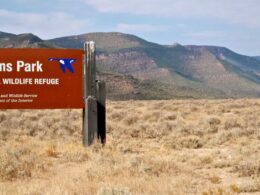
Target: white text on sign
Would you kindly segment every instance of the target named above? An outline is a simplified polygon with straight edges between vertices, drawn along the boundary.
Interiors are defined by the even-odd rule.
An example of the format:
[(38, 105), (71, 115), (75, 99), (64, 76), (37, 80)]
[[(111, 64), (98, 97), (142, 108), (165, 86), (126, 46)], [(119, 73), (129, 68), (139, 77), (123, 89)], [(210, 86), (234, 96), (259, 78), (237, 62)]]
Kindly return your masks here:
[(30, 85), (34, 84), (39, 85), (59, 85), (59, 79), (57, 78), (3, 78), (2, 80), (2, 84), (5, 85)]
[[(27, 63), (21, 60), (19, 60), (18, 62), (17, 60), (16, 67), (16, 71), (19, 72), (43, 72), (43, 64), (38, 61), (37, 61), (34, 63)], [(13, 69), (13, 64), (11, 63), (0, 63), (0, 72), (12, 72), (14, 68)]]

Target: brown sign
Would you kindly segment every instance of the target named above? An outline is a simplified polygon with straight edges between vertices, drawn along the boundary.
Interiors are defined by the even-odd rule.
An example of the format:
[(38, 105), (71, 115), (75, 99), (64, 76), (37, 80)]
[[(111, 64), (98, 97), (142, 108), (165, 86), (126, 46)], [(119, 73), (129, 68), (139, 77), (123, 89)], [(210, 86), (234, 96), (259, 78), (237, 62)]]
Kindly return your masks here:
[(83, 102), (82, 71), (82, 60), (83, 50), (64, 49), (0, 49), (0, 109), (43, 109), (66, 108), (83, 108), (84, 106)]

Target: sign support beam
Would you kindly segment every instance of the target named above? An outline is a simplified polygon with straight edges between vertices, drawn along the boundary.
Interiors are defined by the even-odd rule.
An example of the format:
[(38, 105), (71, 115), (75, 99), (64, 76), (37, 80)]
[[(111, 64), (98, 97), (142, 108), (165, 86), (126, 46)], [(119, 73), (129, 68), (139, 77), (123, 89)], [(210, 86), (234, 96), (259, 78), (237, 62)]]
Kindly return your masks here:
[(95, 58), (96, 56), (96, 52), (95, 43), (91, 41), (84, 44), (83, 70), (83, 91), (84, 91), (83, 95), (85, 106), (83, 109), (83, 144), (85, 147), (90, 145), (94, 142), (95, 138), (100, 139), (102, 144), (105, 145), (106, 135), (105, 102), (106, 96), (105, 87), (105, 83), (102, 81), (96, 81), (96, 62)]
[(104, 81), (97, 81), (97, 103), (98, 121), (98, 139), (100, 139), (102, 144), (104, 145), (106, 142), (106, 86)]

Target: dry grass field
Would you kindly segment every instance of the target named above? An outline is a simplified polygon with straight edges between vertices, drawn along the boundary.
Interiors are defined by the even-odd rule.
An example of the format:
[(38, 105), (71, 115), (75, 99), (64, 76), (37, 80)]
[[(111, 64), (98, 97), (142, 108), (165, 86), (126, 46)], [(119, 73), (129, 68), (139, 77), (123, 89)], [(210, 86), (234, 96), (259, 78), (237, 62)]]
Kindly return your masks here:
[(111, 195), (146, 194), (174, 194), (178, 195), (185, 194), (219, 195), (226, 194), (260, 194), (260, 100), (246, 99), (239, 100), (188, 100), (107, 102), (107, 144), (103, 148), (98, 142), (88, 148), (82, 148), (81, 125), (81, 118), (82, 114), (80, 110), (0, 110), (0, 194), (88, 194)]

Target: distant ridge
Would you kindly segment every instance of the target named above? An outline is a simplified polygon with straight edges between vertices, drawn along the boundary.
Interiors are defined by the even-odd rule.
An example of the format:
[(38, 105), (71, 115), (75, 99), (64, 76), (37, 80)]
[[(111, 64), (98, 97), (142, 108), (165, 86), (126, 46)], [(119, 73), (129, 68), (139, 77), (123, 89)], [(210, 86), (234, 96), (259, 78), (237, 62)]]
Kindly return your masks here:
[(109, 87), (108, 94), (111, 99), (159, 99), (182, 98), (217, 98), (260, 97), (260, 64), (259, 57), (251, 57), (238, 54), (224, 47), (210, 46), (200, 46), (175, 44), (171, 45), (161, 45), (147, 41), (136, 36), (132, 35), (115, 32), (107, 33), (91, 33), (64, 37), (47, 40), (42, 40), (38, 37), (32, 34), (27, 34), (17, 35), (0, 32), (0, 47), (15, 47), (66, 48), (82, 48), (84, 42), (92, 40), (96, 42), (97, 48), (97, 64), (99, 73), (107, 82)]
[(46, 43), (41, 39), (37, 36), (30, 33), (26, 33), (20, 34), (17, 35), (8, 33), (0, 32), (0, 47), (7, 48), (28, 48), (26, 47), (32, 48), (43, 47), (41, 48), (55, 47), (47, 43)]

